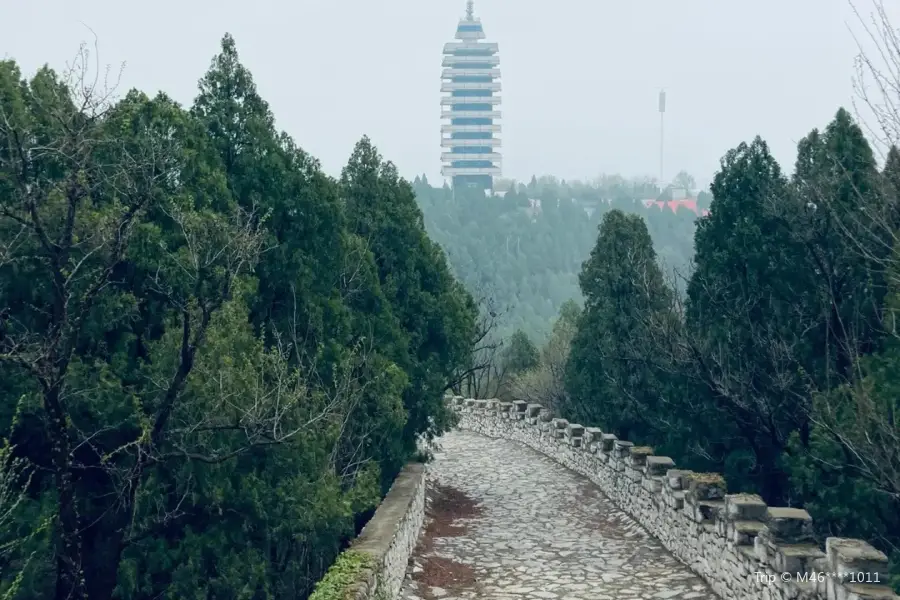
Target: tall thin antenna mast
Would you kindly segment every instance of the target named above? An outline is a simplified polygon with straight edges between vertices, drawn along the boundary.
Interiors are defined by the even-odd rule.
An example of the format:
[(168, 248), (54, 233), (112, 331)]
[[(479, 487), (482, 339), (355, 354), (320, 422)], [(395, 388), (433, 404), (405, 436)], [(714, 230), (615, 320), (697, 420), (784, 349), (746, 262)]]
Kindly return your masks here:
[(666, 95), (665, 90), (661, 90), (659, 96), (660, 129), (660, 140), (659, 159), (660, 163), (659, 170), (659, 175), (660, 187), (664, 186), (664, 118), (666, 106)]
[(467, 3), (466, 16), (467, 20), (472, 21), (474, 18), (474, 0), (468, 0)]

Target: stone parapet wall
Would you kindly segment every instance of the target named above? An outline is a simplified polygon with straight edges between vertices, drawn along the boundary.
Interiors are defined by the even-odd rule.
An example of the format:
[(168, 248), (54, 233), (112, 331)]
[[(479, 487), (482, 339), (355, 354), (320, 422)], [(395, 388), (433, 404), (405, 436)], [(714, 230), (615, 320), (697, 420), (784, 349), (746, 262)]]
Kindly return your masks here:
[(447, 399), (460, 418), (459, 427), (491, 437), (519, 441), (590, 479), (617, 505), (630, 514), (680, 560), (708, 582), (715, 592), (726, 600), (828, 600), (897, 599), (888, 585), (888, 558), (864, 540), (828, 537), (823, 549), (816, 544), (810, 515), (803, 509), (767, 506), (759, 496), (750, 494), (727, 494), (724, 478), (719, 474), (678, 470), (672, 458), (654, 455), (651, 447), (640, 447), (594, 427), (586, 427), (553, 417), (549, 411), (537, 404), (468, 399), (457, 396)]
[(405, 575), (409, 559), (416, 545), (425, 518), (425, 469), (423, 464), (411, 463), (406, 466), (396, 478), (390, 490), (357, 538), (345, 552), (341, 554), (317, 586), (309, 600), (393, 600), (398, 597)]

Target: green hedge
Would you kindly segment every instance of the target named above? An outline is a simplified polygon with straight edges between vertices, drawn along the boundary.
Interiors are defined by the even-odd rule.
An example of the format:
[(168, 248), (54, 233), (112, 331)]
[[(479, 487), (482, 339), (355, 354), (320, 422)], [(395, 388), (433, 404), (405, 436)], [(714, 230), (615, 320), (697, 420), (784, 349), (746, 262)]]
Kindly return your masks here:
[(348, 588), (359, 581), (360, 574), (365, 570), (375, 568), (375, 560), (371, 555), (358, 551), (348, 550), (340, 554), (323, 578), (317, 584), (308, 600), (348, 600)]

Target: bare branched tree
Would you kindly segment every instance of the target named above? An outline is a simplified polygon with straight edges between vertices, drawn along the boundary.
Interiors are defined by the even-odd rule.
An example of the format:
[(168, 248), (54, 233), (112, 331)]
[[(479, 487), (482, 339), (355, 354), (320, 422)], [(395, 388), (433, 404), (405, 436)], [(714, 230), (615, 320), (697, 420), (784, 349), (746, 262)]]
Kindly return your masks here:
[(469, 364), (458, 370), (444, 388), (457, 394), (478, 398), (494, 397), (499, 393), (507, 379), (503, 358), (504, 341), (499, 337), (499, 328), (508, 309), (499, 306), (490, 291), (484, 289), (479, 291), (476, 297), (476, 304), (479, 310), (479, 315), (472, 341), (472, 351)]
[(536, 366), (512, 377), (509, 383), (510, 394), (514, 399), (543, 405), (557, 413), (564, 404), (566, 396), (565, 381), (566, 368), (572, 341), (576, 331), (576, 324), (566, 319), (558, 319), (546, 344), (541, 348), (539, 361)]
[(856, 104), (858, 117), (878, 149), (883, 153), (900, 142), (900, 35), (891, 22), (891, 11), (882, 0), (867, 0), (872, 9), (867, 15), (859, 9), (855, 0), (847, 0), (862, 30), (860, 35), (853, 34), (857, 44), (858, 52), (855, 62), (854, 88), (859, 100)]

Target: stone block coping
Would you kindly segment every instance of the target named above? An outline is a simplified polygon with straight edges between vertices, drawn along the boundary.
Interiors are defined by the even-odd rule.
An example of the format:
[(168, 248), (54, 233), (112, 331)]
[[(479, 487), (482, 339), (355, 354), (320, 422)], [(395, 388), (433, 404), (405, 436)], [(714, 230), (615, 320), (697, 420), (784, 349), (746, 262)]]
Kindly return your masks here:
[(392, 600), (398, 596), (404, 578), (408, 561), (415, 547), (424, 520), (425, 498), (425, 466), (420, 463), (409, 463), (398, 475), (391, 488), (357, 538), (337, 559), (310, 596), (310, 600)]

